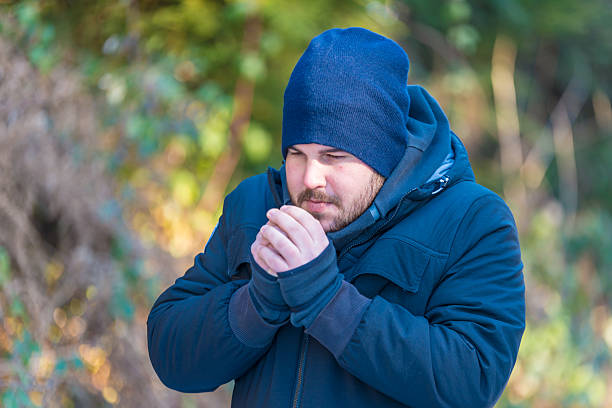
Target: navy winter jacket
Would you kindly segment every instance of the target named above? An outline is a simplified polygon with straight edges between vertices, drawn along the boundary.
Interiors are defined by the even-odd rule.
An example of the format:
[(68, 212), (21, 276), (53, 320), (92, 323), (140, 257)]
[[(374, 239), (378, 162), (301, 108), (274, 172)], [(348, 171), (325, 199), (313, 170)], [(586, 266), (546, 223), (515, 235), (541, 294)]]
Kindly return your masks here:
[(254, 268), (249, 249), (260, 227), (267, 222), (266, 210), (290, 203), (283, 168), (247, 179), (225, 198), (222, 216), (204, 251), (195, 257), (194, 265), (157, 299), (148, 318), (148, 345), (151, 362), (164, 385), (183, 392), (207, 392), (235, 379), (232, 407), (491, 407), (500, 396), (513, 368), (524, 328), (524, 287), (517, 231), (511, 212), (497, 195), (476, 183), (464, 147), (448, 126), (448, 122), (434, 100), (418, 88), (431, 110), (423, 121), (431, 129), (422, 146), (409, 146), (402, 160), (380, 190), (371, 208), (342, 230), (327, 234), (332, 244), (306, 268), (335, 268), (345, 279), (336, 294), (305, 329), (286, 321), (275, 325), (264, 319), (247, 291)]

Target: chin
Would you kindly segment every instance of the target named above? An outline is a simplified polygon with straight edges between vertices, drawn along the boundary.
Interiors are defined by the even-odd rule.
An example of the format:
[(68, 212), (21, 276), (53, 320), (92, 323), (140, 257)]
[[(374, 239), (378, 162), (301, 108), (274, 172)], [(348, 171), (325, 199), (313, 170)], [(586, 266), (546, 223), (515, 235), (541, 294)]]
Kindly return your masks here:
[(322, 227), (325, 232), (330, 232), (331, 225), (332, 223), (325, 214), (308, 212), (314, 217), (314, 218), (318, 220)]
[(323, 220), (324, 219), (319, 219), (320, 222), (324, 231), (327, 233), (336, 231), (337, 229), (334, 228), (335, 224), (333, 220), (328, 218), (329, 219)]

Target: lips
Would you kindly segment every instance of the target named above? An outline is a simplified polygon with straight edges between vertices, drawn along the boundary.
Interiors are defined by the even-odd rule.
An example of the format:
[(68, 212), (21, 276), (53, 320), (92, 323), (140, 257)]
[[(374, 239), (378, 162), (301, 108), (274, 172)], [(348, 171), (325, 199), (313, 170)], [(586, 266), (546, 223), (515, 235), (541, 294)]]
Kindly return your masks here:
[(310, 212), (322, 212), (324, 211), (333, 205), (332, 203), (323, 201), (309, 200), (304, 200), (303, 203), (305, 209)]

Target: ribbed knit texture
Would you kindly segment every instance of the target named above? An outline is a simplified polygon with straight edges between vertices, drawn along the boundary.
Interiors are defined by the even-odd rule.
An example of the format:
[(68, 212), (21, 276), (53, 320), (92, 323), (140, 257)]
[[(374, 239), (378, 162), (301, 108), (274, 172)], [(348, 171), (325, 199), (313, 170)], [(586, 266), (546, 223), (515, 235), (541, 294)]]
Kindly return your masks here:
[(255, 308), (261, 317), (267, 322), (273, 324), (279, 324), (288, 321), (290, 314), (289, 308), (283, 299), (277, 278), (269, 274), (262, 268), (257, 263), (251, 253), (250, 255), (251, 275), (251, 280), (248, 285), (248, 290)]
[(343, 281), (341, 287), (329, 303), (325, 306), (305, 332), (311, 335), (315, 338), (331, 352), (337, 359), (353, 335), (371, 301), (370, 299), (363, 295), (350, 283)]
[(256, 309), (252, 297), (249, 292), (248, 285), (245, 285), (236, 290), (230, 299), (228, 307), (228, 323), (233, 333), (240, 342), (250, 347), (259, 348), (269, 345), (277, 331), (284, 323), (280, 323), (274, 324), (266, 321)]
[(407, 55), (399, 45), (390, 39), (362, 28), (330, 29), (313, 39), (294, 68), (284, 95), (282, 143), (282, 150), (284, 158), (290, 145), (316, 143), (341, 149), (354, 155), (387, 178), (403, 156), (409, 136), (406, 126), (410, 104), (410, 99), (407, 90), (407, 81), (409, 62)]
[(294, 269), (284, 272), (279, 272), (278, 281), (282, 295), (291, 311), (290, 322), (297, 327), (302, 326), (308, 328), (322, 310), (336, 294), (342, 285), (343, 275), (339, 273), (336, 258), (336, 251), (331, 241), (324, 251), (311, 261)]

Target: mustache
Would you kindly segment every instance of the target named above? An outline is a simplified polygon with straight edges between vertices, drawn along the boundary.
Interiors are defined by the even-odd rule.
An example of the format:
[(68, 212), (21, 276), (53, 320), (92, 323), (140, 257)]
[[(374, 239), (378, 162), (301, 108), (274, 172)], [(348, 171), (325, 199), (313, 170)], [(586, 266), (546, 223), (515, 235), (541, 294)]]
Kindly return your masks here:
[(306, 189), (299, 194), (297, 201), (299, 207), (304, 201), (309, 200), (328, 203), (336, 205), (337, 207), (341, 207), (339, 198), (335, 196), (330, 196), (319, 190)]

